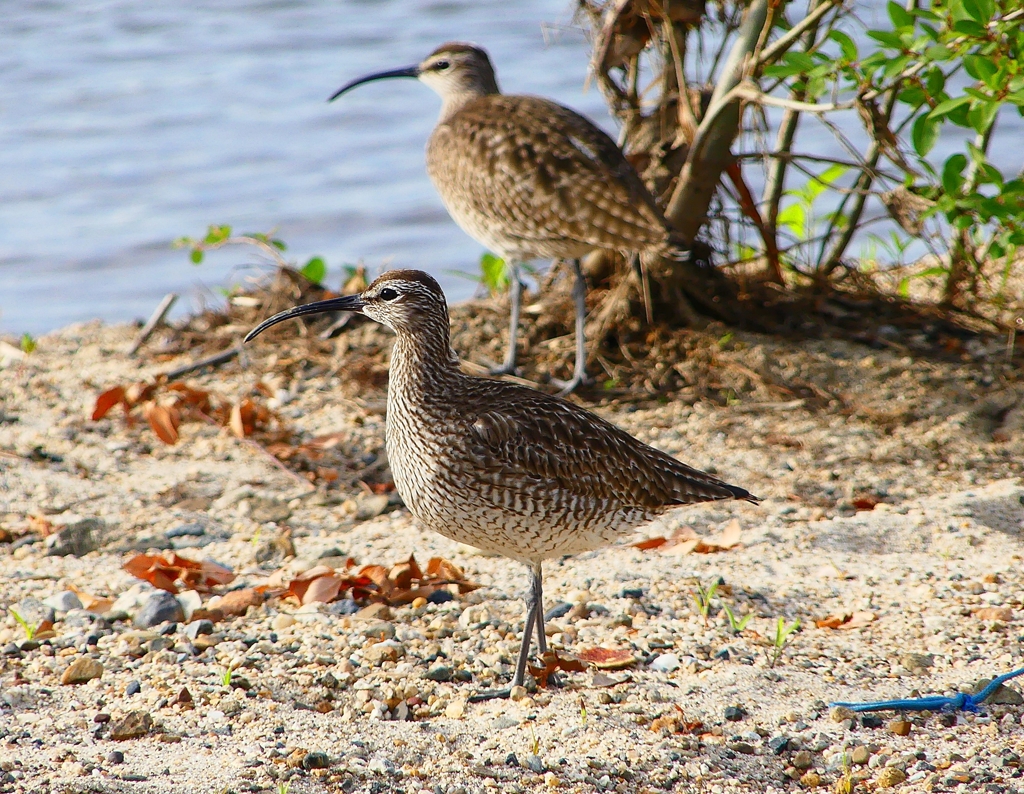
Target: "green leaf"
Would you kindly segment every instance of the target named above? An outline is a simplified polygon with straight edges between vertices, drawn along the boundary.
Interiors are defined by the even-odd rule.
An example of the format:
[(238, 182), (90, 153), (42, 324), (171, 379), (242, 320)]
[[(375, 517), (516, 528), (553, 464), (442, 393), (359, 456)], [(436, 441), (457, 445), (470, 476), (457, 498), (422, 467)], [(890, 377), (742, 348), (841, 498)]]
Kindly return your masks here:
[(987, 37), (988, 32), (985, 25), (972, 20), (959, 20), (954, 23), (952, 27), (955, 32), (971, 37), (983, 39)]
[(25, 354), (30, 354), (36, 350), (37, 344), (33, 337), (29, 333), (24, 333), (21, 338), (20, 343), (20, 348)]
[(998, 66), (989, 58), (978, 55), (966, 55), (963, 59), (964, 66), (969, 75), (975, 79), (986, 83), (992, 77), (998, 72)]
[(299, 272), (303, 276), (312, 283), (317, 284), (321, 284), (326, 274), (326, 265), (324, 259), (319, 256), (314, 256), (308, 260)]
[(968, 114), (968, 122), (973, 129), (980, 134), (984, 134), (993, 124), (1000, 107), (1000, 103), (996, 100), (992, 100), (987, 102), (981, 103), (971, 108)]
[(841, 31), (833, 30), (829, 34), (829, 38), (838, 43), (840, 47), (843, 58), (849, 61), (855, 61), (858, 57), (858, 50), (855, 42), (849, 35)]
[(934, 118), (940, 118), (948, 115), (955, 110), (970, 103), (970, 97), (966, 96), (951, 98), (939, 103), (936, 107), (931, 110), (929, 115)]
[(956, 195), (959, 191), (963, 183), (962, 173), (967, 164), (967, 159), (965, 155), (961, 154), (954, 154), (946, 160), (943, 168), (942, 181), (943, 188), (946, 193), (951, 196)]
[(987, 22), (990, 17), (980, 0), (960, 0), (960, 4), (966, 14), (976, 21), (982, 23)]
[(867, 35), (884, 46), (899, 50), (903, 50), (903, 42), (899, 35), (895, 33), (884, 31), (868, 31)]
[(914, 23), (914, 16), (910, 13), (902, 6), (890, 0), (887, 7), (890, 18), (895, 28), (913, 27)]
[(482, 282), (492, 295), (499, 294), (507, 290), (510, 284), (508, 269), (504, 260), (490, 253), (484, 253), (481, 257), (480, 263)]
[(803, 239), (805, 235), (806, 212), (803, 205), (799, 203), (791, 203), (780, 211), (777, 217), (777, 225), (787, 228), (799, 239)]
[(281, 251), (287, 250), (287, 246), (282, 240), (274, 238), (269, 241), (271, 245)]
[(201, 263), (204, 257), (204, 251), (198, 248), (193, 248), (190, 253), (190, 258), (192, 263), (197, 265)]
[(912, 142), (914, 149), (919, 156), (923, 157), (931, 151), (937, 140), (940, 123), (939, 119), (932, 118), (929, 114), (921, 114), (915, 121), (912, 128)]

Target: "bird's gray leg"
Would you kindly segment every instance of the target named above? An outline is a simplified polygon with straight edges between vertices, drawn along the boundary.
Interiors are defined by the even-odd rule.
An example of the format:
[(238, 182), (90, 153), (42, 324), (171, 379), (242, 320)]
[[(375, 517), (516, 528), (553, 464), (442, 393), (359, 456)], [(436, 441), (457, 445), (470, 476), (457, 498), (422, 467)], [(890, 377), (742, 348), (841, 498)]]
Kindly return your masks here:
[[(530, 567), (531, 581), (527, 599), (527, 609), (520, 651), (513, 679), (508, 687), (495, 690), (485, 690), (471, 695), (468, 702), (479, 702), (491, 699), (509, 698), (512, 687), (523, 686), (533, 633), (536, 627), (539, 650), (542, 655), (548, 651), (544, 627), (543, 596), (542, 585), (542, 568), (540, 563)], [(553, 676), (548, 679), (557, 684)]]
[(530, 600), (533, 606), (535, 617), (535, 625), (537, 632), (538, 650), (541, 655), (547, 653), (547, 647), (543, 601), (542, 574), (541, 563), (531, 569), (531, 595)]
[[(540, 580), (536, 573), (540, 571), (538, 565), (533, 579), (531, 583), (530, 593), (527, 599), (527, 610), (520, 651), (514, 676), (509, 686), (501, 689), (479, 691), (468, 698), (468, 702), (480, 702), (491, 699), (508, 698), (513, 687), (522, 686), (524, 681), (534, 627), (538, 618), (538, 602), (536, 597), (538, 593), (535, 583)], [(540, 617), (541, 632), (543, 632), (543, 613)]]
[(507, 263), (510, 277), (510, 311), (509, 342), (504, 361), (501, 366), (490, 369), (490, 375), (516, 374), (517, 340), (520, 316), (520, 310), (522, 286), (520, 267), (518, 262)]
[(564, 396), (570, 393), (580, 386), (588, 384), (590, 380), (586, 373), (586, 346), (585, 331), (587, 286), (579, 259), (574, 259), (570, 261), (574, 271), (575, 279), (573, 290), (573, 294), (575, 305), (575, 321), (576, 355), (573, 377), (567, 381), (553, 379), (552, 384), (560, 388), (559, 394)]

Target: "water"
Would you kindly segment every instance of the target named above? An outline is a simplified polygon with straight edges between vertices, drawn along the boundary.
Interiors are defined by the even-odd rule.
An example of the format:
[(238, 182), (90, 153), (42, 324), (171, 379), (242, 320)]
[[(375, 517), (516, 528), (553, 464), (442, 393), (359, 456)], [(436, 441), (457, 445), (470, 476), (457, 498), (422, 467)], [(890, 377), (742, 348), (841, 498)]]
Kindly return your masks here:
[[(469, 296), (475, 285), (445, 272), (450, 269), (475, 271), (481, 248), (449, 219), (424, 172), (423, 146), (438, 113), (439, 99), (413, 80), (369, 84), (331, 105), (324, 101), (341, 83), (369, 71), (414, 63), (445, 39), (473, 40), (489, 48), (505, 92), (543, 94), (578, 110), (614, 132), (598, 90), (583, 91), (589, 50), (582, 33), (571, 26), (572, 5), (565, 0), (368, 0), (340, 3), (323, 0), (231, 1), (189, 6), (126, 0), (87, 2), (54, 1), (6, 3), (0, 43), (0, 332), (35, 334), (95, 316), (112, 322), (147, 316), (167, 291), (183, 293), (177, 313), (220, 300), (216, 287), (250, 276), (254, 256), (240, 250), (213, 253), (198, 269), (170, 242), (182, 235), (201, 236), (209, 223), (228, 223), (240, 231), (277, 230), (299, 263), (317, 253), (327, 258), (335, 286), (342, 263), (421, 267), (437, 275), (453, 300)], [(815, 152), (842, 153), (825, 133), (811, 146)]]

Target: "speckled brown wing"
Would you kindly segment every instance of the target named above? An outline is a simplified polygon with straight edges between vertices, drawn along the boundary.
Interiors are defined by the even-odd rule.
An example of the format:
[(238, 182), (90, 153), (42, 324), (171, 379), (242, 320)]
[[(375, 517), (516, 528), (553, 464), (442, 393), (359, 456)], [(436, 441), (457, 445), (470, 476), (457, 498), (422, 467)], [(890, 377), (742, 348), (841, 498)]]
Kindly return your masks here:
[(482, 387), (470, 381), (466, 404), (474, 406), (463, 418), (469, 426), (460, 451), (476, 474), (497, 482), (530, 483), (548, 493), (574, 494), (609, 506), (641, 508), (652, 511), (668, 506), (726, 499), (757, 500), (745, 490), (725, 483), (643, 443), (607, 421), (568, 402), (515, 384), (482, 380)]
[[(541, 97), (490, 95), (475, 99), (437, 126), (427, 147), (428, 172), (452, 213), (463, 227), (490, 223), (491, 245), (496, 234), (506, 237), (505, 251), (514, 248), (540, 256), (580, 256), (579, 251), (602, 248), (630, 251), (644, 251), (663, 247), (667, 238), (666, 223), (649, 192), (614, 142), (605, 133), (579, 114)], [(485, 236), (480, 230), (466, 229), (479, 240)], [(562, 249), (550, 247), (560, 240)]]

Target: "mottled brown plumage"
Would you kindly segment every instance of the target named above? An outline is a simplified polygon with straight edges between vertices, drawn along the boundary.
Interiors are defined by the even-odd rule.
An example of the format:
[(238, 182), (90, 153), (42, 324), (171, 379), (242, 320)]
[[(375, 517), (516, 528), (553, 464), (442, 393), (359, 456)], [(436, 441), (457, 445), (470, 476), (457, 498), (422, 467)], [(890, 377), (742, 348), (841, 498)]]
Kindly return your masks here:
[(397, 337), (392, 356), (385, 442), (396, 487), (420, 525), (453, 539), (527, 563), (534, 576), (522, 650), (513, 685), (522, 683), (532, 626), (539, 626), (538, 642), (544, 650), (540, 574), (543, 560), (603, 547), (628, 536), (641, 524), (673, 506), (725, 499), (757, 500), (749, 492), (686, 465), (575, 404), (516, 384), (469, 376), (462, 372), (450, 343), (449, 319), (444, 295), (434, 279), (420, 271), (401, 270), (384, 273), (360, 295), (329, 300), (283, 312), (260, 325), (249, 338), (273, 324), (302, 314), (342, 310), (359, 311), (395, 330)]
[(441, 45), (419, 65), (361, 77), (336, 92), (335, 97), (364, 82), (387, 77), (416, 77), (439, 93), (443, 102), (440, 118), (427, 144), (427, 171), (451, 216), (468, 234), (504, 259), (512, 270), (512, 312), (508, 351), (504, 364), (494, 372), (514, 372), (520, 295), (519, 265), (528, 260), (542, 258), (570, 260), (575, 270), (577, 356), (574, 375), (562, 391), (570, 391), (585, 380), (586, 351), (583, 335), (586, 287), (578, 259), (595, 248), (629, 253), (685, 255), (686, 247), (673, 231), (639, 176), (610, 137), (586, 118), (549, 100), (532, 96), (500, 94), (490, 58), (479, 46), (456, 42)]

